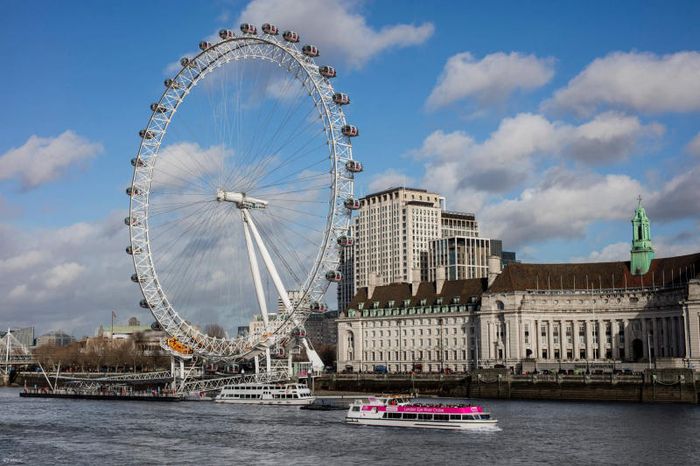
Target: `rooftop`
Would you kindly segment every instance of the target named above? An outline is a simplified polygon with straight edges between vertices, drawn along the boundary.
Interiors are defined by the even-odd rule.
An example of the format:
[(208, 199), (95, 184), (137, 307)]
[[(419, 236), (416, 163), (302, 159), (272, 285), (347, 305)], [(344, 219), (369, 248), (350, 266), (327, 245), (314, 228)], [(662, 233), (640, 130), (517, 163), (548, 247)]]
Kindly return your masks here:
[(570, 263), (560, 264), (536, 264), (514, 263), (508, 265), (496, 279), (488, 291), (503, 292), (529, 290), (553, 290), (564, 289), (568, 290), (641, 288), (642, 287), (657, 286), (661, 287), (679, 285), (697, 276), (695, 271), (700, 270), (700, 253), (688, 255), (654, 259), (647, 273), (643, 275), (631, 275), (629, 262)]
[[(380, 308), (399, 307), (413, 307), (421, 305), (421, 301), (425, 299), (425, 305), (435, 305), (439, 298), (443, 298), (443, 304), (449, 304), (452, 298), (459, 297), (462, 304), (468, 303), (471, 297), (479, 297), (486, 288), (486, 279), (469, 279), (446, 281), (440, 293), (436, 293), (436, 284), (432, 282), (421, 282), (414, 297), (412, 293), (412, 285), (408, 283), (397, 283), (376, 287), (371, 298), (368, 298), (368, 288), (360, 288), (347, 307), (359, 310), (360, 305), (367, 310), (377, 301)], [(408, 306), (404, 305), (404, 300), (410, 300)], [(394, 305), (390, 305), (390, 301), (394, 301)]]

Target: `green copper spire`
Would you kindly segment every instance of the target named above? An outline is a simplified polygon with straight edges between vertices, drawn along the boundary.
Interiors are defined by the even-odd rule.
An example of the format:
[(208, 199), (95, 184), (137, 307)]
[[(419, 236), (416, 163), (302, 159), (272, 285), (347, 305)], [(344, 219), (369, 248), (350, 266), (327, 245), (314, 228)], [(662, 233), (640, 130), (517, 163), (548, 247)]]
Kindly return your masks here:
[(642, 197), (638, 196), (638, 205), (635, 211), (635, 215), (631, 221), (633, 225), (633, 235), (630, 270), (633, 275), (643, 275), (647, 273), (650, 267), (654, 254), (651, 243), (650, 222), (641, 203)]

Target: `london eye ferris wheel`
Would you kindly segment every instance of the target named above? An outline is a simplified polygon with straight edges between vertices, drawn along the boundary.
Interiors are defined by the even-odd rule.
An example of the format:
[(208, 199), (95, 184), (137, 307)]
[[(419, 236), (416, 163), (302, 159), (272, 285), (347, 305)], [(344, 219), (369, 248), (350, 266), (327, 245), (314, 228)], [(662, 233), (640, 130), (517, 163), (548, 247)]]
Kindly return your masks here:
[[(141, 142), (137, 156), (131, 161), (134, 168), (132, 182), (126, 191), (130, 198), (130, 212), (125, 221), (131, 234), (127, 253), (133, 257), (135, 272), (130, 278), (139, 285), (144, 297), (140, 305), (150, 310), (165, 332), (195, 353), (210, 358), (245, 359), (284, 345), (311, 313), (326, 310), (325, 297), (329, 284), (342, 279), (338, 268), (341, 249), (353, 245), (348, 230), (352, 210), (360, 207), (353, 195), (353, 179), (363, 166), (353, 159), (351, 139), (359, 134), (358, 129), (346, 122), (343, 107), (351, 102), (346, 94), (335, 91), (330, 80), (336, 76), (334, 67), (314, 63), (320, 52), (314, 45), (300, 45), (299, 35), (293, 31), (280, 32), (275, 25), (265, 24), (259, 33), (254, 25), (242, 24), (240, 34), (222, 29), (217, 43), (200, 42), (198, 55), (181, 59), (175, 77), (165, 80), (165, 89), (159, 100), (150, 106), (151, 113), (146, 127), (139, 132)], [(261, 324), (247, 335), (230, 338), (204, 332), (205, 324), (249, 320), (253, 314), (261, 315)]]

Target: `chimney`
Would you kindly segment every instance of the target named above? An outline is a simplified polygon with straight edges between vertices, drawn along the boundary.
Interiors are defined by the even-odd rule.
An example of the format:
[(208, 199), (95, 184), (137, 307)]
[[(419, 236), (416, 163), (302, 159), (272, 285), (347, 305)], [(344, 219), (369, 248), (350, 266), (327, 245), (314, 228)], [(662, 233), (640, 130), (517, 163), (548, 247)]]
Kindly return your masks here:
[(436, 289), (436, 294), (441, 294), (446, 280), (446, 272), (445, 267), (436, 267), (436, 279), (435, 283)]
[(420, 268), (413, 268), (411, 278), (412, 278), (411, 283), (411, 293), (414, 298), (417, 295), (418, 289), (421, 282), (421, 272)]
[(376, 271), (371, 271), (368, 276), (367, 297), (368, 300), (372, 298), (374, 291), (379, 281)]
[(498, 256), (492, 255), (488, 257), (488, 287), (490, 287), (497, 277), (501, 272), (501, 258)]

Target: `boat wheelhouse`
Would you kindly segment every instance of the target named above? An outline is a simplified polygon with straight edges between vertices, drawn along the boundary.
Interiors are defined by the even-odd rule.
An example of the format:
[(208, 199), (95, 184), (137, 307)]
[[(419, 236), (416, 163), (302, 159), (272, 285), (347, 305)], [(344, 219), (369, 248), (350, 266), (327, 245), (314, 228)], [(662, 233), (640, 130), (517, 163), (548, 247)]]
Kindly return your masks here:
[(220, 403), (247, 404), (292, 405), (307, 405), (313, 402), (315, 399), (308, 387), (304, 384), (292, 383), (294, 384), (269, 384), (247, 383), (225, 386), (214, 400)]
[(482, 427), (494, 427), (497, 421), (480, 406), (476, 406), (469, 403), (417, 403), (401, 397), (369, 397), (368, 402), (357, 401), (350, 406), (345, 419), (347, 423), (366, 425), (398, 427), (410, 427), (457, 430), (470, 429)]

